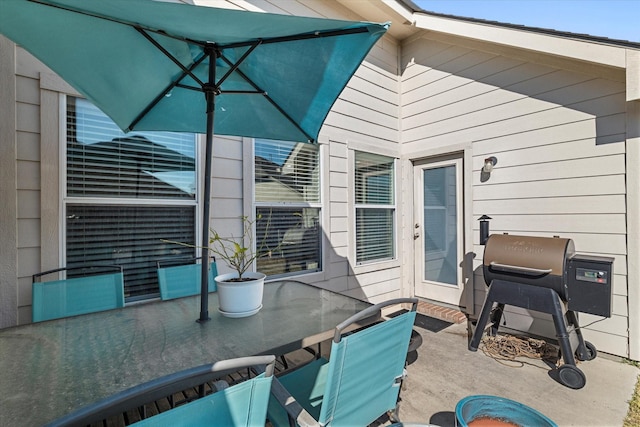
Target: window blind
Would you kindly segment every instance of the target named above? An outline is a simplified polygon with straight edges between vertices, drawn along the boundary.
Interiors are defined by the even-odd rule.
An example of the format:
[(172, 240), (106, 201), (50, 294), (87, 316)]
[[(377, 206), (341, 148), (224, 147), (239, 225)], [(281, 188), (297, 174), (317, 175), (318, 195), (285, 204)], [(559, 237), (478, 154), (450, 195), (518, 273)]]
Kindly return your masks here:
[(73, 197), (115, 197), (130, 198), (195, 199), (195, 134), (162, 132), (136, 132), (125, 135), (108, 117), (86, 100), (69, 97), (67, 105), (67, 195)]
[(255, 202), (287, 202), (291, 203), (300, 202), (316, 203), (320, 202), (318, 156), (318, 146), (306, 143), (300, 143), (281, 141), (255, 140)]
[(394, 234), (395, 220), (394, 169), (394, 159), (386, 156), (355, 151), (355, 191), (356, 231), (356, 262), (361, 263), (379, 260), (392, 259), (395, 255)]
[(375, 260), (390, 259), (394, 257), (393, 230), (394, 223), (393, 218), (393, 211), (388, 209), (377, 209), (361, 208), (356, 210), (356, 256), (358, 262), (365, 262)]
[(261, 254), (257, 262), (257, 269), (269, 276), (288, 275), (321, 270), (321, 249), (319, 159), (319, 147), (312, 144), (255, 139), (255, 188), (256, 214), (256, 246)]
[(290, 273), (316, 271), (320, 271), (320, 231), (318, 217), (320, 210), (315, 208), (269, 208), (263, 207), (257, 209), (258, 219), (256, 226), (256, 243), (260, 256), (257, 261), (257, 269), (267, 275), (274, 275)]
[(194, 248), (163, 242), (163, 240), (179, 242), (194, 242), (194, 207), (170, 207), (146, 206), (142, 207), (67, 205), (67, 230), (66, 253), (68, 266), (81, 266), (91, 264), (114, 264), (123, 266), (125, 281), (125, 297), (130, 299), (142, 296), (158, 295), (156, 268), (156, 260), (172, 257), (194, 257)]
[[(67, 96), (67, 117), (66, 172), (67, 192), (64, 200), (66, 216), (66, 266), (80, 266), (90, 264), (118, 264), (124, 268), (125, 296), (127, 301), (158, 296), (156, 261), (160, 259), (195, 256), (195, 248), (162, 242), (166, 240), (195, 245), (196, 187), (195, 135), (190, 133), (142, 132), (124, 135), (111, 120), (88, 101)], [(144, 205), (140, 205), (140, 199), (145, 199)]]

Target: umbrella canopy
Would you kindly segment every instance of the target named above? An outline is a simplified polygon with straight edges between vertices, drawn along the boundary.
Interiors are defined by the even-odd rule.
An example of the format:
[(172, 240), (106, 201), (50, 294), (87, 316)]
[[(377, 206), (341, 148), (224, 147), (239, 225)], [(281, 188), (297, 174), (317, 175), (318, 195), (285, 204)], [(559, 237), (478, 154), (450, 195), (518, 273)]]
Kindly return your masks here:
[[(212, 142), (212, 133), (294, 141), (315, 141), (321, 126), (331, 107), (370, 49), (386, 30), (388, 25), (249, 12), (143, 0), (1, 0), (0, 5), (0, 32), (33, 54), (107, 114), (123, 131), (140, 130), (204, 132), (207, 138), (203, 200), (203, 260), (207, 258)], [(207, 300), (207, 263), (203, 262), (201, 310), (200, 320), (208, 319)]]

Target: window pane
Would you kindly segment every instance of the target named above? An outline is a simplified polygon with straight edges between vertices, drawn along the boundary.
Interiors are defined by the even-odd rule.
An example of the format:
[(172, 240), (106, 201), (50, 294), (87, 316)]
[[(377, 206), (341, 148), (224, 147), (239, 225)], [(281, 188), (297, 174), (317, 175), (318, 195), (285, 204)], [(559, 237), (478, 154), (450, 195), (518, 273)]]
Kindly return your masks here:
[(129, 301), (144, 296), (158, 296), (156, 268), (156, 260), (174, 257), (195, 257), (195, 249), (184, 246), (163, 242), (162, 240), (190, 243), (195, 243), (195, 207), (186, 207), (78, 205), (67, 205), (67, 232), (66, 259), (69, 267), (93, 264), (112, 264), (124, 266), (125, 296)]
[[(67, 197), (76, 199), (66, 199), (66, 265), (70, 267), (91, 264), (116, 264), (124, 267), (125, 297), (129, 301), (158, 295), (156, 261), (167, 258), (195, 256), (195, 249), (162, 242), (163, 239), (191, 244), (195, 244), (196, 192), (196, 139), (194, 133), (140, 132), (125, 134), (99, 109), (86, 100), (67, 96), (67, 128), (66, 163)], [(100, 198), (119, 198), (119, 206), (103, 203)], [(166, 205), (166, 199), (176, 200), (171, 207)], [(146, 198), (144, 207), (137, 199)], [(86, 198), (86, 202), (78, 203), (78, 198)]]
[(318, 158), (318, 146), (313, 144), (255, 139), (255, 201), (260, 202), (307, 202), (311, 203), (320, 202)]
[(391, 209), (356, 209), (356, 258), (357, 262), (363, 262), (375, 260), (390, 259), (394, 258), (394, 222), (393, 217), (394, 211)]
[(357, 204), (394, 204), (393, 186), (394, 159), (389, 157), (377, 155), (369, 153), (355, 152), (355, 195)]
[(394, 158), (375, 154), (355, 151), (355, 199), (356, 207), (356, 263), (393, 259), (395, 255), (394, 240), (394, 223), (395, 211), (394, 188)]
[(321, 271), (321, 239), (319, 223), (320, 208), (281, 208), (261, 207), (257, 210), (258, 220), (256, 226), (256, 246), (261, 255), (257, 262), (257, 270), (269, 276), (291, 273)]
[(195, 135), (191, 133), (145, 132), (134, 132), (125, 135), (113, 122), (96, 107), (86, 100), (68, 97), (67, 106), (67, 195), (75, 197), (117, 197), (128, 198), (195, 199)]

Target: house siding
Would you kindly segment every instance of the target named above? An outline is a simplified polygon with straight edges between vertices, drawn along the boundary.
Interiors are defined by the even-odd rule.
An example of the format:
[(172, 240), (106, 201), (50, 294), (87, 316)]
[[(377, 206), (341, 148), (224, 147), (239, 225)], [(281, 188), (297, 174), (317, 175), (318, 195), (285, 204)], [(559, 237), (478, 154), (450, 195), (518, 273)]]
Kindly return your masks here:
[(16, 79), (15, 72), (16, 62), (15, 45), (0, 35), (0, 112), (0, 176), (0, 238), (2, 242), (0, 246), (0, 328), (16, 325), (18, 320), (17, 251), (17, 219), (18, 213), (16, 160), (17, 154), (16, 117)]
[[(478, 218), (484, 214), (491, 216), (491, 232), (551, 237), (556, 235), (573, 239), (578, 253), (615, 257), (613, 316), (582, 329), (585, 338), (604, 351), (623, 356), (628, 356), (628, 337), (625, 156), (626, 126), (625, 82), (545, 65), (545, 61), (525, 60), (418, 36), (403, 46), (401, 104), (403, 155), (408, 156), (429, 147), (441, 147), (468, 141), (472, 146), (472, 164), (464, 166), (472, 170), (472, 218), (464, 219), (473, 223), (474, 246), (466, 249), (474, 253), (474, 306), (471, 314), (479, 314), (486, 292), (482, 271), (483, 247), (478, 244)], [(508, 306), (504, 317), (508, 328), (551, 337), (556, 336), (550, 316)], [(481, 182), (481, 170), (485, 157), (494, 156), (499, 160), (487, 181)], [(580, 324), (587, 325), (602, 318), (582, 314)]]

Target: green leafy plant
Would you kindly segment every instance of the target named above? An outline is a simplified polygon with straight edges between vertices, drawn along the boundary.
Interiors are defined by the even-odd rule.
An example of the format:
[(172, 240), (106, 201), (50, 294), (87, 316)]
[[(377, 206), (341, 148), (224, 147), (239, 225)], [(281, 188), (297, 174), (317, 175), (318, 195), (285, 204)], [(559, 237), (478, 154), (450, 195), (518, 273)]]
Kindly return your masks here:
[(236, 271), (239, 277), (228, 281), (244, 281), (243, 274), (252, 267), (254, 261), (259, 258), (265, 256), (270, 256), (271, 251), (266, 249), (266, 233), (262, 238), (260, 243), (254, 252), (254, 235), (253, 228), (256, 222), (263, 217), (259, 214), (256, 219), (252, 220), (245, 216), (240, 217), (243, 224), (243, 232), (241, 236), (222, 237), (217, 231), (212, 229), (209, 241), (209, 250), (226, 263), (228, 267)]
[[(210, 228), (209, 251), (226, 263), (229, 268), (237, 272), (238, 278), (227, 279), (227, 281), (237, 282), (251, 280), (243, 276), (253, 265), (254, 261), (262, 257), (270, 257), (274, 251), (278, 250), (282, 243), (275, 248), (269, 248), (267, 244), (268, 231), (270, 222), (270, 216), (266, 225), (264, 233), (258, 245), (254, 245), (255, 237), (253, 229), (255, 224), (262, 219), (262, 215), (258, 215), (255, 219), (251, 219), (247, 216), (241, 216), (243, 233), (239, 236), (235, 236), (225, 237), (215, 230)], [(163, 242), (176, 244), (193, 248), (202, 248), (201, 246), (180, 242), (162, 239)]]

